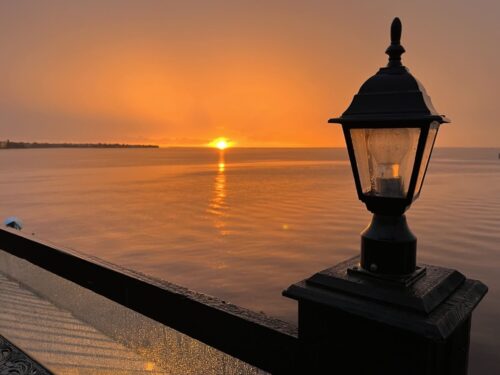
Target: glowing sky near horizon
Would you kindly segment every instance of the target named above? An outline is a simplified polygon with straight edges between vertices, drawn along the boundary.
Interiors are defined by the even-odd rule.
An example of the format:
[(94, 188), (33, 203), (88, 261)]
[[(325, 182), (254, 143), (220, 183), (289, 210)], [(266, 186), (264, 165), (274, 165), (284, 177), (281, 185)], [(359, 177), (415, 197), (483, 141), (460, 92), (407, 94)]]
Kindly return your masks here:
[(403, 21), (402, 43), (406, 49), (403, 61), (424, 85), (438, 110), (453, 120), (438, 136), (437, 146), (499, 147), (500, 127), (497, 123), (497, 89), (500, 85), (500, 50), (496, 47), (500, 38), (497, 16), (500, 12), (500, 2), (491, 0), (405, 1), (203, 1), (87, 1), (31, 1), (0, 2), (0, 139), (42, 141), (155, 143), (162, 145), (206, 145), (216, 137), (227, 137), (241, 146), (345, 146), (340, 130), (326, 123), (327, 118), (341, 114), (364, 81), (386, 63), (385, 49), (389, 42), (389, 25), (395, 15)]

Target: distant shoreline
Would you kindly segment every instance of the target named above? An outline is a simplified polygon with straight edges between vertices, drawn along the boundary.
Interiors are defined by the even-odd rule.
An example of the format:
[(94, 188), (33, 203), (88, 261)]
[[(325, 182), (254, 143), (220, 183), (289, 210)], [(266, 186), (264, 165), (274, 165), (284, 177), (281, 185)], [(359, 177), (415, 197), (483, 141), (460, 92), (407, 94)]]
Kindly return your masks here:
[(17, 142), (8, 140), (6, 141), (0, 141), (0, 149), (32, 149), (55, 148), (159, 148), (159, 145), (152, 145), (146, 144), (140, 145), (130, 144), (108, 143), (51, 143), (29, 142)]

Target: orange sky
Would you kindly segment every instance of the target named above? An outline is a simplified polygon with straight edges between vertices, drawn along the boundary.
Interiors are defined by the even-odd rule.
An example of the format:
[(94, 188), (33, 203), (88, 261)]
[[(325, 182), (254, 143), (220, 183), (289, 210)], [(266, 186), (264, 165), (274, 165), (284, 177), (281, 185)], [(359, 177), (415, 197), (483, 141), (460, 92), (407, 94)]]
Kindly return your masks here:
[(156, 143), (163, 145), (204, 145), (217, 136), (226, 136), (242, 146), (345, 146), (339, 129), (326, 123), (329, 117), (341, 114), (364, 81), (386, 63), (385, 49), (389, 42), (389, 25), (395, 15), (403, 21), (404, 62), (425, 86), (437, 109), (451, 118), (453, 123), (441, 131), (437, 146), (499, 146), (500, 132), (497, 116), (500, 60), (498, 15), (500, 11), (500, 2), (491, 0), (409, 1), (155, 1), (31, 1), (0, 2), (0, 139), (44, 141)]

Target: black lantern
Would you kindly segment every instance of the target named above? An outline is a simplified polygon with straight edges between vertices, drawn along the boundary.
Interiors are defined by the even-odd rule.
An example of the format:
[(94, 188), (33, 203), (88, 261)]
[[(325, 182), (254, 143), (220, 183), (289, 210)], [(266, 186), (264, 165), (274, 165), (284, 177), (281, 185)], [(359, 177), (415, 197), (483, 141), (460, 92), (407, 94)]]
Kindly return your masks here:
[(364, 83), (348, 108), (339, 118), (330, 119), (329, 123), (341, 123), (343, 129), (359, 199), (365, 203), (369, 211), (374, 214), (371, 224), (362, 232), (361, 251), (361, 267), (360, 272), (379, 277), (414, 278), (424, 271), (416, 267), (416, 238), (408, 228), (404, 213), (419, 195), (440, 124), (450, 121), (443, 116), (437, 113), (423, 87), (401, 63), (401, 56), (405, 51), (400, 42), (402, 25), (399, 19), (395, 18), (391, 26), (391, 44), (385, 52), (390, 56), (387, 67), (382, 68)]
[[(401, 23), (396, 17), (391, 26), (391, 44), (387, 50), (390, 64), (365, 82), (347, 110), (341, 117), (329, 121), (342, 124), (359, 198), (374, 215), (371, 223), (361, 234), (361, 256), (353, 257), (291, 285), (282, 294), (298, 301), (299, 323), (298, 337), (301, 350), (299, 362), (299, 373), (331, 373), (333, 365), (338, 373), (395, 375), (404, 374), (467, 374), (471, 313), (488, 290), (480, 281), (468, 279), (456, 270), (425, 264), (416, 265), (416, 238), (408, 228), (404, 214), (420, 192), (439, 126), (449, 120), (436, 112), (422, 86), (402, 65), (400, 57), (404, 50), (400, 43)], [(337, 355), (332, 363), (332, 351)]]

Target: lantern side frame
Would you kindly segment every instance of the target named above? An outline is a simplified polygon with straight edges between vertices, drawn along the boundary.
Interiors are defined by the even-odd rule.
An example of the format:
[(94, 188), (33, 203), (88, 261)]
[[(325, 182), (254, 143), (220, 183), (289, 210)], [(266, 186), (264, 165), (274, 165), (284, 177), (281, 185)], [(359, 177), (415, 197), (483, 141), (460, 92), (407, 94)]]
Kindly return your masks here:
[[(430, 147), (429, 157), (427, 159), (425, 168), (423, 171), (422, 180), (419, 187), (417, 192), (417, 187), (416, 185), (418, 182), (419, 175), (417, 171), (417, 173), (413, 196), (412, 201), (413, 202), (419, 198), (422, 188), (424, 184), (428, 169), (434, 148), (437, 137), (439, 133), (440, 126), (439, 122), (436, 126), (436, 133)], [(427, 136), (427, 140), (433, 123), (431, 122), (427, 131), (428, 132)], [(424, 147), (422, 151), (422, 158), (425, 151), (426, 144), (424, 144)]]

